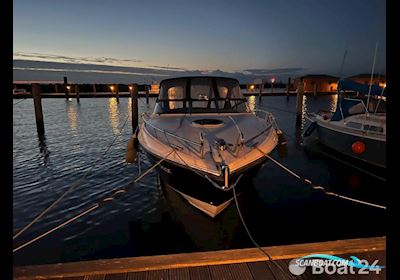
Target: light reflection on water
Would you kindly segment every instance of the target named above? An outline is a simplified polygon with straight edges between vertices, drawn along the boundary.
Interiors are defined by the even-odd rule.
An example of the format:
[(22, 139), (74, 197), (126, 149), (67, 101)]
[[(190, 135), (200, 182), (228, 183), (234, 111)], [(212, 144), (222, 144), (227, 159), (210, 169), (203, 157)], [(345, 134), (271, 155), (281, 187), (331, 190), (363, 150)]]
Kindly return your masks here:
[(116, 135), (119, 133), (119, 116), (120, 118), (119, 111), (119, 105), (116, 98), (109, 98), (108, 101), (109, 120), (113, 131), (113, 134)]
[(79, 135), (78, 134), (78, 130), (77, 119), (78, 118), (77, 107), (80, 105), (76, 105), (78, 106), (68, 103), (67, 104), (67, 111), (70, 128), (74, 133), (75, 136)]
[(255, 111), (254, 110), (256, 107), (256, 98), (253, 94), (252, 96), (249, 96), (248, 99), (248, 104), (251, 111)]
[[(252, 247), (241, 225), (233, 204), (215, 219), (210, 219), (189, 205), (178, 196), (168, 195), (158, 183), (156, 173), (152, 172), (136, 185), (132, 181), (139, 173), (137, 164), (128, 165), (124, 160), (127, 142), (132, 132), (129, 121), (121, 135), (104, 158), (70, 195), (15, 242), (19, 244), (45, 231), (90, 206), (112, 190), (126, 186), (129, 191), (118, 199), (14, 255), (14, 264), (34, 264), (129, 256)], [(37, 137), (32, 102), (24, 101), (13, 108), (13, 214), (14, 231), (29, 223), (32, 219), (84, 175), (91, 165), (104, 151), (120, 131), (126, 117), (130, 115), (130, 98), (121, 98), (118, 105), (115, 98), (81, 98), (80, 104), (59, 99), (43, 99), (43, 107), (46, 133), (44, 137)], [(241, 207), (247, 223), (258, 243), (262, 246), (377, 235), (385, 228), (378, 223), (382, 218), (378, 212), (346, 203), (336, 203), (325, 200), (311, 192), (309, 187), (292, 178), (269, 162), (249, 184), (249, 190), (241, 198)], [(301, 127), (296, 127), (296, 97), (263, 97), (261, 103), (264, 108), (270, 106), (280, 128), (288, 134), (288, 156), (281, 159), (275, 151), (274, 156), (307, 178), (340, 193), (360, 195), (370, 199), (384, 199), (384, 188), (376, 189), (376, 181), (358, 172), (345, 169), (336, 163), (306, 156), (300, 144), (303, 122)], [(322, 97), (305, 97), (303, 117), (307, 111), (330, 110), (336, 105), (337, 95)], [(151, 110), (155, 101), (152, 97), (148, 106), (143, 100), (139, 101), (139, 113)], [(145, 154), (139, 153), (142, 171), (151, 166)], [(254, 95), (248, 98), (250, 108), (257, 108), (259, 102)], [(344, 217), (351, 212), (358, 220), (337, 220), (337, 216)], [(317, 217), (322, 212), (325, 217), (315, 222), (311, 217)], [(303, 229), (293, 234), (294, 227)], [(353, 187), (355, 181), (358, 187)]]

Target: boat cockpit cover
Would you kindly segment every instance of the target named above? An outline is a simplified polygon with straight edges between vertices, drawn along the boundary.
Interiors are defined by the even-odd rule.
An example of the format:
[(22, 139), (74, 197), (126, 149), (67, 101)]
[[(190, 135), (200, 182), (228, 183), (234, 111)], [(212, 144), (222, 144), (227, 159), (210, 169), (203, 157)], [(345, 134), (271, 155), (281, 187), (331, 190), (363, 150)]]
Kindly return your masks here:
[[(336, 106), (336, 110), (334, 114), (331, 119), (331, 121), (338, 121), (343, 119), (349, 116), (359, 114), (366, 114), (366, 106), (367, 100), (365, 96), (358, 99), (351, 99), (340, 96)], [(374, 98), (369, 100), (368, 107), (368, 112), (371, 113), (386, 114), (386, 101), (379, 99)]]
[(331, 121), (338, 121), (343, 119), (351, 115), (357, 114), (361, 114), (365, 113), (365, 109), (364, 104), (362, 100), (348, 99), (347, 99), (342, 96), (340, 96), (337, 104), (335, 113), (334, 114), (331, 119)]
[(212, 113), (229, 112), (233, 113), (238, 112), (247, 112), (246, 100), (241, 93), (238, 81), (234, 79), (218, 77), (183, 77), (181, 78), (169, 79), (165, 80), (160, 83), (160, 93), (157, 99), (154, 112), (158, 114), (163, 113), (203, 113), (208, 112)]
[[(338, 84), (338, 90), (341, 91), (349, 90), (358, 92), (361, 94), (366, 95), (369, 93), (370, 87), (368, 84), (364, 84), (358, 83), (348, 79), (341, 79)], [(386, 88), (381, 87), (377, 84), (373, 84), (371, 87), (371, 95), (376, 96), (381, 96), (381, 95), (386, 97)]]

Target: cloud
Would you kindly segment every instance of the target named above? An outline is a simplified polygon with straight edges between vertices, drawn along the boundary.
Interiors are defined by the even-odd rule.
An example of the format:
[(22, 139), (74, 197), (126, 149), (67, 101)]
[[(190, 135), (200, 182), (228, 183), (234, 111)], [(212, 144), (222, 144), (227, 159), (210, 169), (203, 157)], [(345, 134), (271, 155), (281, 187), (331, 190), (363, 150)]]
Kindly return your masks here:
[(83, 69), (63, 68), (46, 68), (24, 67), (13, 67), (13, 70), (30, 71), (40, 71), (61, 72), (71, 72), (88, 73), (92, 73), (113, 74), (130, 75), (155, 76), (165, 77), (169, 76), (166, 74), (150, 73), (124, 71), (120, 71), (114, 70), (116, 71), (104, 70)]
[(154, 65), (149, 65), (149, 67), (159, 69), (167, 70), (182, 71), (187, 71), (187, 69), (179, 67), (162, 66)]
[(155, 68), (144, 67), (118, 66), (83, 63), (52, 62), (46, 61), (24, 60), (14, 59), (13, 64), (13, 71), (14, 81), (23, 80), (62, 80), (63, 76), (67, 76), (71, 82), (80, 83), (130, 83), (134, 82), (141, 83), (150, 83), (155, 80), (159, 81), (166, 78), (189, 76), (204, 76), (202, 75), (230, 77), (238, 79), (240, 83), (251, 83), (255, 79), (260, 78), (264, 79), (273, 74), (278, 79), (283, 81), (289, 77), (299, 76), (299, 72), (305, 68), (288, 68), (266, 69), (248, 69), (241, 71), (229, 72), (218, 69), (214, 70), (188, 70), (179, 67), (161, 66), (152, 65)]
[(292, 74), (307, 70), (304, 68), (298, 67), (296, 68), (284, 68), (264, 69), (247, 69), (243, 70), (243, 73), (247, 75), (269, 75), (288, 74)]
[(107, 64), (130, 63), (140, 63), (144, 61), (137, 59), (124, 59), (108, 57), (75, 57), (62, 55), (38, 53), (14, 52), (13, 54), (14, 58), (19, 58), (32, 59), (36, 60), (38, 59), (43, 60), (47, 60), (60, 62), (73, 63), (103, 63)]

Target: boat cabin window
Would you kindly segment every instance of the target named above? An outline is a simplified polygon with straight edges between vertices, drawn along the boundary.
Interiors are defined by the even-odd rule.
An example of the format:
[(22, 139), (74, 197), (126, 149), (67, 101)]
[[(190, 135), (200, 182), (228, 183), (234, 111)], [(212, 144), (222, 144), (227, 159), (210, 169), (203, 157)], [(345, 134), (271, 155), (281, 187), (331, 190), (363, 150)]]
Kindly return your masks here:
[(171, 109), (176, 109), (183, 108), (184, 106), (184, 101), (171, 101), (174, 100), (180, 100), (184, 99), (184, 89), (182, 86), (179, 86), (175, 87), (171, 87), (168, 89), (168, 93), (169, 107)]
[(366, 130), (374, 132), (378, 132), (383, 133), (383, 127), (380, 127), (372, 125), (364, 125), (364, 130)]
[(349, 122), (345, 124), (347, 125), (346, 126), (350, 128), (357, 129), (362, 129), (362, 125), (361, 123), (353, 122)]
[(248, 112), (247, 103), (246, 99), (241, 93), (238, 81), (234, 79), (211, 77), (186, 77), (188, 78), (170, 79), (161, 82), (160, 87), (160, 92), (156, 102), (154, 112), (158, 114), (171, 113), (225, 113), (223, 112), (231, 113)]
[(191, 107), (194, 108), (200, 108), (202, 109), (211, 108), (215, 109), (215, 94), (212, 88), (211, 80), (206, 78), (202, 79), (198, 79), (193, 79), (191, 84), (190, 93), (190, 99), (192, 100), (192, 104)]

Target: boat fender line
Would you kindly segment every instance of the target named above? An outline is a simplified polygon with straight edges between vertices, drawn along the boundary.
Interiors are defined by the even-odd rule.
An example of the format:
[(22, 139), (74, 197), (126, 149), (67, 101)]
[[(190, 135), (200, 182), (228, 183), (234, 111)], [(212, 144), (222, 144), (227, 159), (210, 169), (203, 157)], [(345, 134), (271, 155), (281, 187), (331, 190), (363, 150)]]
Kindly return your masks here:
[(326, 188), (323, 187), (319, 185), (315, 185), (311, 180), (304, 178), (297, 174), (293, 171), (276, 160), (266, 153), (265, 153), (257, 147), (254, 147), (262, 154), (269, 159), (279, 167), (300, 180), (309, 185), (314, 189), (322, 192), (327, 195), (346, 200), (365, 205), (369, 206), (386, 210), (386, 206), (384, 206), (368, 202), (353, 198), (327, 191)]
[(310, 136), (317, 127), (317, 125), (318, 127), (317, 122), (313, 121), (315, 122), (312, 122), (305, 132), (304, 135), (306, 137)]

